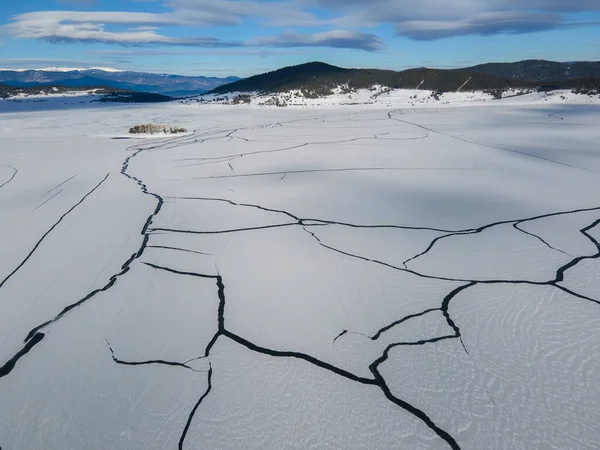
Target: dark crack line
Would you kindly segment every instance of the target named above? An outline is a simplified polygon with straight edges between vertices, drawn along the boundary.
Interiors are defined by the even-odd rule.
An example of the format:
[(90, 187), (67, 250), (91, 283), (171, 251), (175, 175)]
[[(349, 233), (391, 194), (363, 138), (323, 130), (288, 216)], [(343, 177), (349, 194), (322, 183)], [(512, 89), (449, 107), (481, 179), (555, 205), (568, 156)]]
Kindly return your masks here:
[(495, 401), (493, 399), (489, 392), (489, 390), (486, 391), (486, 392), (490, 400), (494, 405), (495, 406), (497, 406)]
[[(191, 136), (191, 139), (181, 142), (176, 142), (160, 143), (154, 146), (145, 148), (148, 150), (163, 150), (180, 146), (194, 144), (201, 144), (207, 141), (212, 140), (224, 139), (232, 137), (244, 140), (245, 138), (233, 135), (239, 131), (246, 130), (258, 130), (271, 127), (272, 123), (265, 125), (251, 126), (229, 130), (217, 130), (208, 132), (204, 135), (196, 136)], [(189, 158), (181, 159), (181, 161), (198, 161), (221, 160), (225, 158), (236, 158), (265, 153), (271, 153), (292, 150), (309, 145), (311, 143), (304, 143), (281, 149), (264, 150), (244, 153), (237, 153), (215, 157)], [(283, 123), (287, 124), (299, 122), (304, 122), (318, 119), (318, 117), (309, 118), (295, 119)], [(209, 138), (198, 140), (193, 137), (209, 136)], [(171, 144), (181, 144), (170, 147)], [(197, 132), (194, 129), (194, 134)], [(187, 165), (192, 166), (193, 164)]]
[(189, 160), (197, 161), (201, 161), (201, 163), (191, 164), (186, 165), (186, 167), (194, 166), (199, 165), (203, 165), (205, 161), (215, 161), (222, 162), (223, 159), (229, 158), (233, 158), (237, 159), (246, 156), (250, 156), (254, 155), (281, 152), (293, 150), (309, 145), (305, 143), (289, 147), (279, 149), (256, 151), (252, 152), (231, 154), (222, 156), (214, 157), (192, 158), (182, 159), (182, 161)]
[(178, 449), (183, 450), (183, 446), (191, 425), (193, 421), (195, 415), (198, 409), (201, 405), (204, 400), (209, 394), (212, 388), (212, 373), (213, 375), (212, 365), (209, 365), (208, 378), (208, 386), (204, 394), (200, 398), (192, 410), (188, 418), (178, 444)]
[(418, 231), (428, 231), (450, 233), (465, 233), (475, 230), (470, 230), (458, 231), (426, 227), (409, 226), (399, 225), (369, 225), (355, 224), (321, 219), (307, 218), (301, 218), (295, 214), (285, 210), (264, 207), (259, 205), (246, 203), (238, 203), (231, 200), (222, 198), (200, 197), (163, 197), (167, 200), (186, 200), (211, 201), (228, 203), (235, 206), (254, 208), (268, 212), (279, 213), (287, 216), (297, 221), (297, 225), (308, 226), (314, 226), (337, 225), (353, 228), (376, 229), (396, 229)]
[[(203, 134), (198, 135), (195, 129), (192, 134), (172, 138), (147, 147), (138, 147), (139, 150), (149, 151), (150, 150), (166, 150), (179, 147), (196, 144), (201, 144), (208, 141), (227, 139), (239, 131), (246, 130), (259, 130), (269, 127), (271, 124), (265, 125), (257, 125), (239, 128), (231, 130), (224, 129), (210, 130)], [(295, 119), (282, 123), (293, 123), (313, 120), (318, 118), (304, 118), (300, 119)], [(249, 154), (272, 152), (273, 150), (269, 151), (260, 151), (248, 153)], [(231, 156), (243, 156), (248, 154), (236, 154)], [(276, 149), (275, 151), (281, 151), (288, 150), (290, 149)]]
[(382, 328), (376, 332), (376, 334), (368, 338), (375, 341), (380, 338), (382, 334), (399, 325), (411, 319), (423, 316), (432, 312), (439, 311), (443, 311), (439, 308), (432, 308), (424, 311), (406, 316)]
[(13, 181), (18, 172), (18, 170), (14, 167), (10, 165), (6, 165), (3, 167), (7, 167), (13, 170), (13, 172), (11, 176), (8, 180), (1, 184), (0, 185), (0, 189), (7, 185), (8, 184), (12, 181)]
[(238, 156), (234, 157), (222, 159), (208, 160), (207, 160), (203, 162), (191, 164), (181, 164), (174, 167), (180, 168), (200, 166), (211, 165), (220, 164), (226, 162), (233, 161), (238, 159), (242, 157), (241, 156)]
[[(417, 136), (405, 138), (397, 137), (379, 137), (388, 135), (392, 133), (388, 133), (376, 134), (372, 136), (364, 136), (341, 140), (329, 141), (322, 141), (306, 142), (302, 144), (302, 146), (311, 145), (333, 145), (350, 143), (367, 140), (368, 141), (378, 140), (396, 141), (400, 142), (426, 139), (430, 136), (427, 133), (423, 136)], [(256, 139), (249, 139), (236, 136), (236, 138), (241, 139), (247, 142), (258, 142), (262, 143), (269, 142), (275, 142), (274, 140)], [(294, 136), (291, 136), (290, 139), (301, 139), (307, 137), (306, 135), (298, 135)], [(271, 138), (277, 139), (277, 136), (270, 135)], [(254, 154), (252, 153), (245, 153), (245, 155)], [(352, 127), (343, 127), (346, 128), (352, 129)], [(261, 153), (270, 151), (262, 151)], [(341, 128), (340, 126), (335, 128)]]
[[(236, 159), (246, 156), (250, 156), (262, 154), (281, 152), (293, 150), (311, 145), (338, 144), (355, 142), (361, 140), (372, 140), (375, 138), (365, 137), (352, 138), (354, 139), (335, 141), (307, 142), (280, 149), (265, 150), (243, 153), (239, 153), (216, 157), (190, 158), (184, 158), (179, 161), (201, 161), (201, 162), (193, 164), (182, 165), (177, 167), (187, 167), (200, 165), (204, 165), (211, 161), (220, 162)], [(405, 141), (425, 139), (429, 137), (427, 133), (425, 136), (421, 136), (409, 138), (378, 138), (383, 140), (398, 141)], [(234, 137), (249, 142), (257, 142), (255, 141), (237, 136), (232, 136)]]
[(544, 214), (535, 216), (529, 218), (521, 219), (500, 221), (487, 224), (475, 229), (455, 231), (435, 238), (424, 251), (403, 262), (403, 265), (406, 267), (408, 263), (413, 261), (428, 253), (439, 241), (453, 236), (478, 234), (488, 229), (499, 226), (509, 224), (518, 225), (525, 223), (547, 218), (582, 213), (587, 212), (600, 211), (600, 207), (593, 207), (591, 208), (583, 208)]
[[(239, 159), (245, 155), (243, 154), (236, 154), (234, 155), (230, 155), (214, 157), (203, 157), (187, 158), (183, 158), (171, 159), (171, 161), (179, 161), (177, 162), (186, 161), (200, 161), (206, 163), (215, 163), (226, 162), (234, 160)], [(202, 165), (200, 164), (186, 164), (182, 165), (175, 166), (178, 167), (187, 167), (197, 165)]]
[(449, 327), (453, 329), (454, 335), (449, 335), (416, 341), (406, 342), (399, 342), (391, 344), (387, 347), (387, 351), (398, 346), (417, 346), (434, 343), (444, 340), (453, 339), (459, 339), (463, 348), (467, 354), (469, 354), (463, 341), (460, 329), (453, 320), (448, 312), (450, 303), (458, 294), (478, 284), (476, 280), (455, 289), (445, 296), (443, 300), (440, 308), (431, 308), (415, 314), (408, 315), (400, 319), (393, 322), (387, 326), (380, 329), (375, 335), (371, 336), (346, 330), (342, 331), (334, 340), (334, 342), (345, 334), (349, 333), (361, 335), (366, 337), (373, 341), (378, 340), (384, 333), (397, 326), (409, 320), (426, 315), (432, 312), (441, 311)]
[(218, 331), (209, 344), (205, 352), (205, 357), (209, 357), (210, 350), (220, 335), (224, 332), (225, 298), (225, 289), (221, 275), (212, 275), (186, 271), (182, 271), (158, 265), (152, 263), (144, 262), (144, 264), (155, 269), (164, 271), (178, 275), (189, 276), (206, 279), (211, 279), (215, 280), (217, 285), (219, 302), (218, 313)]
[[(443, 281), (467, 283), (484, 284), (506, 284), (559, 287), (558, 283), (563, 281), (564, 272), (573, 267), (583, 260), (594, 259), (600, 258), (600, 246), (598, 254), (588, 256), (578, 257), (558, 269), (556, 279), (545, 281), (515, 280), (492, 279), (476, 280), (446, 277), (425, 274), (409, 269), (403, 268), (377, 260), (350, 253), (325, 244), (312, 232), (306, 230), (314, 237), (321, 246), (330, 250), (349, 257), (384, 266), (396, 270), (414, 275), (421, 278), (438, 280)], [(581, 295), (577, 295), (578, 297), (591, 300), (595, 303), (599, 303), (597, 301)]]
[(580, 256), (575, 258), (571, 261), (558, 269), (556, 275), (554, 282), (555, 284), (564, 281), (564, 274), (570, 269), (578, 264), (582, 261), (596, 259), (600, 258), (600, 243), (591, 235), (588, 232), (600, 224), (600, 218), (588, 226), (581, 229), (580, 232), (596, 246), (597, 252), (596, 254), (588, 256)]
[[(196, 129), (190, 134), (164, 139), (146, 146), (147, 145), (139, 144), (129, 148), (136, 152), (145, 151), (162, 150), (184, 146), (194, 144), (198, 142), (197, 138), (201, 136), (196, 135)], [(202, 142), (215, 139), (219, 139), (218, 135), (223, 133), (218, 131), (212, 134), (208, 133), (203, 136), (209, 136), (201, 141)]]
[(226, 330), (224, 330), (222, 334), (223, 336), (228, 338), (254, 352), (281, 358), (293, 358), (303, 360), (349, 380), (369, 385), (375, 385), (376, 383), (374, 379), (361, 377), (342, 369), (306, 354), (292, 351), (279, 351), (265, 348), (257, 345), (241, 337)]
[(191, 179), (215, 179), (238, 178), (292, 174), (322, 173), (343, 172), (358, 172), (381, 171), (482, 171), (499, 170), (497, 169), (483, 169), (461, 168), (443, 168), (403, 167), (365, 167), (363, 168), (341, 168), (319, 169), (294, 170), (244, 174), (226, 175), (222, 175), (195, 177)]
[(61, 189), (42, 203), (36, 207), (32, 210), (29, 212), (33, 212), (40, 208), (60, 194), (60, 193), (64, 191), (64, 189)]
[(559, 252), (567, 256), (571, 256), (562, 250), (554, 247), (551, 245), (541, 237), (535, 234), (525, 230), (519, 227), (519, 223), (515, 223), (514, 222), (513, 227), (517, 230), (538, 240), (551, 249)]
[(344, 330), (334, 338), (333, 343), (334, 345), (337, 340), (345, 335), (349, 332), (348, 330)]
[(213, 275), (197, 273), (194, 272), (182, 271), (166, 267), (147, 262), (142, 263), (146, 265), (155, 269), (169, 272), (175, 274), (179, 275), (190, 276), (207, 279), (212, 279), (217, 280), (221, 277), (218, 275)]
[(375, 378), (377, 384), (383, 392), (386, 398), (419, 419), (429, 428), (433, 431), (450, 446), (452, 450), (460, 450), (460, 447), (454, 438), (447, 432), (435, 424), (435, 423), (426, 413), (407, 402), (393, 395), (385, 380), (379, 371), (379, 366), (388, 359), (389, 350), (387, 350), (382, 357), (377, 360), (368, 367)]
[(454, 334), (450, 335), (440, 336), (433, 338), (420, 340), (416, 341), (402, 342), (397, 342), (392, 344), (388, 347), (390, 350), (394, 348), (406, 346), (408, 347), (413, 346), (422, 346), (439, 342), (449, 340), (459, 339), (461, 337)]
[(420, 128), (424, 130), (457, 140), (470, 144), (490, 148), (501, 150), (522, 155), (571, 168), (591, 172), (596, 172), (591, 169), (575, 166), (548, 158), (532, 154), (526, 152), (495, 145), (487, 144), (464, 138), (459, 137), (430, 128), (408, 121), (392, 117), (393, 112), (390, 112), (388, 115), (391, 120), (393, 120)]
[(590, 231), (599, 225), (600, 225), (600, 219), (598, 219), (588, 226), (580, 230), (581, 233), (584, 234), (598, 249), (600, 253), (600, 242), (595, 238), (591, 235), (589, 234), (589, 230)]
[(554, 288), (555, 287), (564, 292), (575, 297), (595, 303), (599, 305), (600, 305), (600, 301), (573, 291), (559, 284), (554, 284)]
[(73, 179), (78, 175), (76, 174), (71, 177), (55, 186), (51, 189), (42, 195), (42, 197), (46, 196), (47, 195), (53, 191), (64, 185)]
[(165, 197), (165, 199), (186, 200), (210, 201), (215, 202), (220, 202), (229, 204), (235, 206), (245, 207), (252, 208), (268, 212), (283, 214), (297, 221), (297, 222), (301, 222), (301, 219), (295, 215), (286, 211), (274, 209), (252, 204), (244, 203), (238, 203), (231, 200), (218, 198), (200, 197)]
[(146, 248), (149, 248), (160, 249), (177, 251), (196, 254), (201, 255), (210, 256), (214, 256), (213, 254), (196, 251), (182, 248), (169, 246), (153, 245), (147, 245)]
[(201, 372), (184, 363), (174, 362), (163, 360), (152, 360), (135, 362), (122, 360), (116, 357), (110, 342), (106, 340), (108, 346), (111, 353), (111, 356), (114, 362), (118, 364), (131, 366), (154, 365), (164, 365), (184, 368), (196, 372)]
[(449, 306), (451, 301), (460, 293), (478, 284), (476, 281), (472, 281), (472, 282), (457, 288), (447, 295), (444, 299), (442, 303), (441, 310), (446, 320), (448, 325), (454, 330), (456, 336), (459, 340), (466, 354), (469, 355), (469, 353), (463, 341), (460, 329), (456, 324), (451, 317), (449, 313)]
[(416, 271), (399, 267), (394, 265), (370, 258), (350, 253), (325, 244), (312, 232), (308, 231), (322, 247), (335, 252), (349, 257), (376, 264), (392, 269), (412, 274), (422, 278), (439, 280), (443, 281), (466, 282), (471, 280), (458, 279), (447, 277), (441, 277), (432, 275), (422, 274)]
[(202, 356), (198, 357), (192, 358), (184, 362), (183, 364), (187, 364), (186, 365), (194, 361), (205, 359), (207, 358), (205, 356)]
[(109, 175), (108, 173), (100, 183), (99, 183), (80, 200), (58, 219), (52, 226), (37, 242), (33, 248), (25, 258), (0, 284), (0, 288), (2, 288), (8, 280), (22, 268), (35, 252), (45, 239), (63, 220), (66, 217), (80, 205), (105, 182)]
[(295, 220), (301, 225), (313, 226), (310, 222), (320, 225), (338, 225), (353, 228), (376, 229), (395, 229), (419, 231), (430, 231), (434, 232), (447, 233), (447, 236), (439, 236), (434, 239), (434, 244), (440, 240), (449, 237), (457, 235), (478, 234), (490, 228), (502, 225), (511, 224), (519, 224), (552, 217), (587, 212), (600, 211), (600, 207), (583, 208), (573, 210), (548, 213), (522, 219), (516, 219), (494, 222), (479, 227), (459, 230), (451, 230), (432, 227), (383, 224), (374, 225), (354, 224), (345, 222), (311, 218), (302, 218), (295, 214), (285, 210), (264, 207), (259, 205), (247, 203), (240, 203), (224, 198), (200, 197), (188, 197), (164, 197), (165, 199), (176, 200), (186, 200), (211, 201), (228, 203), (235, 206), (249, 207), (265, 211), (283, 214)]
[(466, 353), (469, 354), (462, 340), (460, 330), (450, 317), (448, 311), (449, 305), (452, 299), (461, 292), (477, 284), (476, 282), (472, 282), (454, 290), (444, 298), (441, 309), (448, 323), (454, 329), (455, 334), (414, 342), (395, 343), (388, 346), (383, 353), (381, 357), (374, 361), (369, 368), (375, 379), (387, 398), (391, 401), (420, 419), (441, 438), (454, 450), (460, 450), (460, 447), (454, 438), (449, 433), (437, 426), (429, 416), (423, 411), (393, 395), (385, 380), (379, 371), (379, 367), (388, 360), (390, 351), (395, 348), (403, 346), (420, 346), (439, 342), (452, 339), (460, 339), (462, 345)]
[(343, 222), (340, 222), (322, 219), (301, 219), (301, 222), (306, 225), (310, 226), (311, 224), (306, 222), (313, 222), (324, 225), (334, 225), (343, 226), (351, 228), (372, 229), (394, 229), (414, 231), (427, 231), (447, 233), (463, 233), (460, 231), (455, 231), (443, 229), (427, 227), (396, 225), (373, 225), (355, 224)]
[(285, 224), (280, 224), (260, 226), (252, 227), (223, 230), (205, 231), (185, 230), (166, 228), (152, 228), (147, 231), (152, 232), (166, 232), (186, 234), (205, 235), (214, 235), (235, 233), (251, 231), (255, 231), (269, 229), (286, 227), (293, 226), (297, 226), (299, 223), (283, 223)]
[(36, 345), (44, 339), (45, 334), (41, 333), (36, 333), (28, 343), (19, 351), (7, 362), (0, 368), (0, 378), (1, 378), (9, 374), (14, 368), (19, 360), (24, 356)]
[(425, 255), (429, 253), (439, 241), (449, 237), (464, 235), (468, 235), (480, 233), (482, 231), (474, 230), (476, 231), (459, 232), (455, 232), (439, 236), (432, 240), (426, 248), (426, 249), (414, 256), (402, 262), (405, 269), (408, 270), (408, 264), (411, 262), (416, 260)]

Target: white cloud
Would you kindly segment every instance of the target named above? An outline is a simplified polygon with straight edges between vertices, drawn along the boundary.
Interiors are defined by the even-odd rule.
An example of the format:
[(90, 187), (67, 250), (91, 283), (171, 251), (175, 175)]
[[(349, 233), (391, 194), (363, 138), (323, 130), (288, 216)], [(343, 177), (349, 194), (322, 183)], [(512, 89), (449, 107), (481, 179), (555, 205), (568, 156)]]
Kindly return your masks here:
[[(14, 16), (12, 22), (2, 28), (15, 38), (40, 39), (55, 42), (97, 42), (130, 46), (154, 44), (192, 46), (213, 48), (232, 47), (317, 47), (352, 48), (372, 51), (380, 48), (382, 44), (380, 39), (374, 35), (350, 30), (332, 30), (320, 33), (308, 34), (289, 32), (275, 36), (259, 38), (246, 42), (227, 42), (211, 37), (173, 37), (161, 33), (161, 27), (168, 26), (194, 27), (205, 25), (233, 25), (241, 22), (244, 18), (259, 17), (279, 26), (292, 23), (314, 24), (317, 19), (311, 14), (301, 10), (298, 3), (294, 1), (278, 2), (264, 2), (249, 0), (168, 0), (167, 4), (174, 9), (170, 12), (161, 14), (132, 12), (92, 12), (58, 11), (33, 12)], [(114, 31), (111, 27), (128, 27)]]
[[(176, 38), (157, 33), (157, 25), (178, 25), (182, 22), (170, 14), (161, 14), (117, 12), (93, 12), (89, 13), (66, 11), (53, 11), (51, 12), (39, 12), (22, 14), (14, 17), (12, 23), (5, 25), (2, 29), (16, 38), (29, 38), (40, 39), (55, 42), (98, 42), (125, 45), (143, 45), (154, 44), (177, 45), (189, 45), (207, 47), (228, 47), (240, 44), (224, 42), (211, 37)], [(106, 31), (106, 24), (113, 25), (124, 25), (137, 26), (137, 28), (123, 31)]]
[(397, 34), (420, 40), (431, 40), (454, 36), (475, 34), (482, 35), (489, 35), (501, 33), (524, 33), (545, 30), (555, 28), (560, 25), (562, 21), (560, 16), (556, 14), (544, 13), (510, 12), (502, 12), (498, 13), (486, 13), (478, 14), (466, 19), (439, 21), (422, 21), (418, 20), (399, 23), (396, 27)]
[(600, 11), (600, 0), (301, 0), (306, 7), (321, 8), (327, 11), (335, 11), (333, 24), (344, 27), (375, 26), (381, 24), (394, 24), (399, 34), (418, 39), (437, 39), (455, 35), (474, 34), (487, 35), (501, 33), (523, 33), (551, 28), (577, 25), (567, 23), (565, 13), (588, 11)]
[(301, 26), (314, 26), (318, 21), (314, 14), (307, 12), (298, 1), (266, 1), (244, 0), (167, 0), (166, 5), (173, 9), (174, 15), (195, 24), (232, 25), (240, 24), (244, 19), (254, 18), (264, 23), (274, 26), (284, 26), (288, 25)]
[(380, 49), (384, 43), (375, 35), (353, 31), (343, 30), (334, 30), (326, 32), (311, 34), (285, 33), (281, 35), (257, 38), (249, 43), (256, 46), (291, 47), (322, 47), (345, 48), (358, 49), (370, 51), (374, 51)]
[[(281, 0), (277, 1), (257, 0), (155, 0), (168, 9), (165, 13), (52, 11), (32, 12), (15, 16), (0, 29), (16, 38), (39, 39), (56, 42), (80, 41), (127, 45), (182, 45), (214, 48), (259, 45), (273, 47), (295, 47), (320, 46), (375, 50), (381, 47), (381, 40), (376, 36), (364, 32), (365, 28), (382, 24), (394, 24), (397, 34), (420, 40), (435, 39), (468, 34), (486, 35), (502, 33), (522, 33), (576, 25), (565, 20), (565, 14), (569, 12), (600, 10), (600, 0)], [(244, 25), (247, 21), (257, 21), (265, 26), (287, 30), (282, 34), (267, 38), (257, 38), (248, 43), (222, 41), (213, 37), (175, 37), (162, 31), (162, 27), (180, 27), (188, 30), (199, 27), (232, 26)], [(298, 28), (319, 27), (327, 31), (310, 34), (299, 33)]]

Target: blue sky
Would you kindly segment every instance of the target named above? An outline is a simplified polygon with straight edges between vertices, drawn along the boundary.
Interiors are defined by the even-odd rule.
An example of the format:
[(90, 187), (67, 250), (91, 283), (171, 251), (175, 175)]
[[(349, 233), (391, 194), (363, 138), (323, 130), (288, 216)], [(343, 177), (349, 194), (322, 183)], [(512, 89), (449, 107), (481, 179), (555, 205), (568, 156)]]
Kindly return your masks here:
[(600, 59), (600, 0), (0, 0), (0, 68), (73, 67), (112, 67), (117, 69), (213, 76), (247, 76), (288, 65), (318, 60), (346, 67), (374, 67), (400, 70), (410, 67), (457, 67), (492, 61), (512, 61), (524, 59), (549, 59), (563, 61)]

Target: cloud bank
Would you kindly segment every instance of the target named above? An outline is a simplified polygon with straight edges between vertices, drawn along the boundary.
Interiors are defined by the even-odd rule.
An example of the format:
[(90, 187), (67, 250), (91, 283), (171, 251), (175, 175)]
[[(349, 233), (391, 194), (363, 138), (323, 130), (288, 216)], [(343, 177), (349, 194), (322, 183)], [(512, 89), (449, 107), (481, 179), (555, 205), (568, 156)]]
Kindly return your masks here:
[[(209, 48), (255, 47), (279, 47), (283, 48), (324, 47), (377, 51), (383, 47), (382, 39), (371, 32), (368, 28), (392, 24), (397, 35), (416, 40), (433, 40), (460, 36), (528, 33), (578, 25), (567, 20), (568, 13), (600, 11), (600, 0), (356, 0), (145, 0), (163, 5), (167, 12), (153, 13), (118, 11), (109, 12), (79, 11), (38, 11), (13, 16), (0, 30), (17, 39), (38, 39), (53, 42), (81, 42), (136, 46), (158, 45)], [(229, 27), (244, 26), (249, 23), (260, 24), (262, 30), (269, 29), (274, 32), (269, 36), (257, 37), (244, 41), (229, 41), (210, 36), (193, 35), (204, 27)], [(310, 26), (310, 32), (301, 32)]]

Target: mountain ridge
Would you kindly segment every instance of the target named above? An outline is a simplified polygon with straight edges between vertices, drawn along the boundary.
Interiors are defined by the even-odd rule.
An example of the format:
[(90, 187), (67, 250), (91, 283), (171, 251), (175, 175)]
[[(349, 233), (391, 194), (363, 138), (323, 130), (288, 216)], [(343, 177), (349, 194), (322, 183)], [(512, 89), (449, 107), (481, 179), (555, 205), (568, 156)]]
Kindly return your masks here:
[(0, 84), (9, 85), (15, 87), (37, 87), (57, 85), (66, 86), (77, 86), (92, 87), (100, 85), (118, 89), (133, 90), (140, 92), (167, 94), (179, 91), (185, 91), (192, 93), (201, 94), (221, 85), (237, 81), (239, 77), (209, 77), (199, 76), (193, 77), (189, 76), (128, 71), (120, 71), (116, 69), (101, 68), (78, 69), (74, 68), (48, 68), (44, 69), (0, 69)]
[[(508, 63), (502, 67), (504, 73), (510, 73), (510, 76), (498, 76), (494, 66), (476, 66), (475, 70), (463, 69), (442, 69), (418, 68), (399, 71), (371, 69), (343, 68), (317, 61), (286, 67), (220, 86), (212, 90), (210, 94), (222, 94), (234, 92), (259, 92), (265, 94), (298, 90), (306, 97), (330, 96), (335, 88), (342, 87), (350, 91), (379, 85), (391, 89), (419, 89), (444, 92), (467, 90), (472, 91), (488, 91), (520, 88), (527, 89), (547, 89), (595, 87), (600, 83), (600, 62), (598, 72), (577, 70), (573, 76), (565, 76), (562, 64), (559, 71), (550, 72), (546, 70), (544, 75), (535, 80), (525, 79), (516, 75), (518, 71), (531, 66), (531, 61)], [(577, 77), (582, 73), (591, 77)]]
[(542, 60), (524, 60), (515, 62), (495, 62), (455, 69), (413, 68), (400, 71), (364, 68), (344, 68), (317, 61), (286, 67), (247, 78), (191, 76), (140, 72), (98, 67), (85, 68), (51, 67), (36, 69), (0, 69), (0, 84), (16, 88), (47, 88), (55, 86), (74, 88), (91, 88), (100, 86), (144, 93), (155, 93), (175, 97), (192, 97), (206, 93), (221, 94), (235, 91), (273, 93), (300, 89), (307, 97), (317, 97), (330, 94), (337, 87), (351, 90), (379, 85), (389, 88), (421, 89), (435, 91), (480, 90), (502, 90), (514, 88), (567, 88), (596, 87), (600, 78), (600, 61), (585, 61), (561, 62)]

